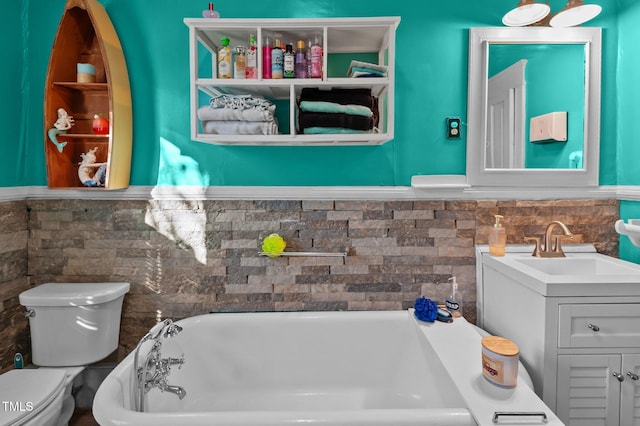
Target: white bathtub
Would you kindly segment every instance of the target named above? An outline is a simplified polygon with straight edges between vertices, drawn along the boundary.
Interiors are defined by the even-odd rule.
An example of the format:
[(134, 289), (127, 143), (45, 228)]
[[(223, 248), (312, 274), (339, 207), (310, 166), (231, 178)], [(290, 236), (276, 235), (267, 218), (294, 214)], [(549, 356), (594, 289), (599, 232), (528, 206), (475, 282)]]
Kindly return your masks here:
[[(449, 373), (434, 350), (420, 323), (407, 311), (385, 312), (327, 312), (208, 314), (178, 321), (184, 330), (174, 338), (162, 341), (162, 357), (178, 357), (183, 353), (185, 362), (181, 370), (174, 366), (168, 378), (168, 384), (183, 386), (187, 395), (181, 400), (174, 394), (153, 389), (145, 395), (145, 413), (133, 411), (131, 386), (133, 353), (120, 363), (103, 382), (94, 398), (93, 415), (101, 425), (148, 425), (267, 426), (300, 424), (379, 426), (432, 425), (445, 426), (477, 424)], [(428, 327), (452, 327), (452, 324), (437, 323)], [(480, 373), (479, 352), (474, 355)]]

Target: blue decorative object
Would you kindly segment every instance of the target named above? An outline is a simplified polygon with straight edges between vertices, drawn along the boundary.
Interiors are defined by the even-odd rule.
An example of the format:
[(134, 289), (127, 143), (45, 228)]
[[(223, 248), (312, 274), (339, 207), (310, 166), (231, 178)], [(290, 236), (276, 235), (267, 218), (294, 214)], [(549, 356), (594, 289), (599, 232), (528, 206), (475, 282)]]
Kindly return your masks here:
[(438, 308), (437, 303), (425, 297), (421, 297), (416, 300), (414, 307), (415, 311), (414, 313), (417, 319), (427, 322), (433, 322), (436, 320), (438, 313)]

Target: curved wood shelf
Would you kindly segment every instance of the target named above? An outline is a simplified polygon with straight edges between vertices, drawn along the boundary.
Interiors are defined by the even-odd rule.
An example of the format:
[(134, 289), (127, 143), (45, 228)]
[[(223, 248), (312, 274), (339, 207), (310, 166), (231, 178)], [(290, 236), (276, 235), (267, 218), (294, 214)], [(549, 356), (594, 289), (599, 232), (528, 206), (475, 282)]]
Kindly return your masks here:
[[(122, 189), (128, 187), (130, 175), (132, 142), (132, 119), (130, 85), (124, 55), (118, 37), (105, 9), (97, 0), (67, 0), (51, 52), (45, 87), (44, 106), (45, 147), (48, 187), (54, 189), (85, 188), (78, 175), (78, 163), (82, 161), (82, 155), (97, 147), (95, 163), (107, 163), (104, 186), (97, 189)], [(96, 67), (96, 83), (77, 82), (77, 63), (90, 63)], [(66, 133), (58, 131), (54, 126), (60, 107), (74, 118), (73, 127)], [(92, 122), (95, 114), (101, 114), (110, 121), (110, 132), (105, 135), (92, 134)]]

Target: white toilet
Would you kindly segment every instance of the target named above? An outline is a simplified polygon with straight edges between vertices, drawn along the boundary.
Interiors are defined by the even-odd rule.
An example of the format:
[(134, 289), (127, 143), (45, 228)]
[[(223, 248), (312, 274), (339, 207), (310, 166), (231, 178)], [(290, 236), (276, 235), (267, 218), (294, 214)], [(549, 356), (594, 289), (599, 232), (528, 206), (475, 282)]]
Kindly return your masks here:
[(0, 409), (0, 426), (62, 426), (67, 424), (73, 413), (75, 404), (71, 391), (73, 380), (87, 365), (104, 359), (118, 347), (122, 302), (130, 287), (130, 283), (47, 283), (19, 294), (19, 303), (27, 308), (31, 335), (32, 361), (38, 368), (15, 369), (0, 375), (0, 400), (3, 405)]

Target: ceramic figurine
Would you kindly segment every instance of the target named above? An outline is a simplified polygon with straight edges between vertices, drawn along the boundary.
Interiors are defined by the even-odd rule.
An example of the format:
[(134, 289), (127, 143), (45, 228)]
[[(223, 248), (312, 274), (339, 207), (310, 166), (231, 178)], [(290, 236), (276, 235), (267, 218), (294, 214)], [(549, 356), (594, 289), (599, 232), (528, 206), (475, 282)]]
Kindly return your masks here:
[[(96, 163), (96, 154), (98, 147), (91, 149), (86, 153), (81, 154), (82, 161), (79, 163), (78, 176), (83, 185), (90, 187), (105, 186), (106, 170), (106, 163)], [(98, 169), (94, 171), (95, 167)]]
[(54, 128), (48, 130), (48, 134), (49, 138), (56, 146), (59, 152), (62, 153), (64, 148), (67, 144), (67, 142), (59, 142), (57, 139), (57, 135), (62, 133), (63, 135), (68, 130), (74, 125), (74, 120), (72, 116), (68, 114), (64, 108), (58, 108), (57, 113), (58, 117), (54, 124)]

